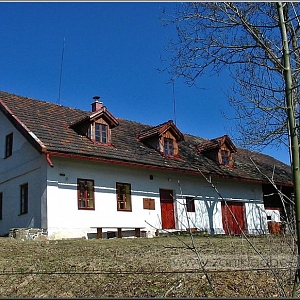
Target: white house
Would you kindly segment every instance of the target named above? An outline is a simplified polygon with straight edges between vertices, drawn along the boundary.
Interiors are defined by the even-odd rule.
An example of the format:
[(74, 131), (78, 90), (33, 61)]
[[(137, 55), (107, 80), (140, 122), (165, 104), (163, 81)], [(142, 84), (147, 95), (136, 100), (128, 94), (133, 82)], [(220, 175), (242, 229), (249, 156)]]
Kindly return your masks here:
[[(91, 112), (84, 111), (16, 95), (0, 91), (0, 167), (0, 235), (7, 235), (11, 228), (42, 228), (46, 230), (49, 239), (77, 237), (94, 237), (102, 233), (120, 228), (124, 230), (142, 230), (150, 234), (160, 231), (186, 230), (190, 228), (211, 233), (239, 234), (243, 231), (250, 234), (267, 232), (267, 221), (275, 217), (278, 222), (278, 211), (284, 217), (281, 203), (263, 173), (273, 178), (282, 191), (289, 195), (292, 191), (291, 173), (290, 167), (269, 156), (237, 148), (227, 135), (211, 140), (181, 133), (171, 120), (157, 126), (151, 126), (117, 118), (95, 97)], [(255, 162), (262, 172), (257, 170), (250, 158)]]

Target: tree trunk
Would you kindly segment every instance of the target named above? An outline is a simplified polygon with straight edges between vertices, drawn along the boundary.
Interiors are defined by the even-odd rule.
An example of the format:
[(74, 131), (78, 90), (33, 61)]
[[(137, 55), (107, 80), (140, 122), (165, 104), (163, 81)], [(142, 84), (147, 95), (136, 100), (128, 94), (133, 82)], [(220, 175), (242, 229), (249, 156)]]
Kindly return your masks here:
[(296, 286), (299, 282), (300, 276), (300, 213), (300, 190), (299, 155), (299, 151), (298, 130), (295, 117), (296, 112), (293, 99), (293, 90), (292, 75), (290, 63), (290, 55), (287, 37), (287, 30), (285, 24), (284, 14), (283, 10), (283, 6), (280, 1), (277, 5), (279, 20), (279, 27), (280, 27), (283, 45), (283, 54), (284, 72), (285, 88), (285, 92), (287, 111), (289, 130), (290, 139), (291, 143), (290, 149), (292, 161), (292, 168), (294, 188), (295, 200), (296, 233), (297, 237), (297, 267), (295, 280), (294, 285), (293, 294), (295, 298)]

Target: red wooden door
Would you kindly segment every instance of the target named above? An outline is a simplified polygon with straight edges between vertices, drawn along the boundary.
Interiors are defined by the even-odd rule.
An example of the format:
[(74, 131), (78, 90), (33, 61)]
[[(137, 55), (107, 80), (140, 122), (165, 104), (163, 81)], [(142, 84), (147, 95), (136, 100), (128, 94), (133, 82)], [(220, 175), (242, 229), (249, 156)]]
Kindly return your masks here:
[(174, 208), (173, 191), (171, 190), (160, 189), (160, 197), (161, 211), (162, 229), (175, 229), (175, 225)]
[(227, 200), (227, 206), (224, 201), (223, 203), (222, 201), (222, 216), (223, 228), (226, 234), (241, 234), (241, 233), (246, 231), (245, 217), (244, 214), (244, 205), (243, 203), (233, 202), (228, 202)]

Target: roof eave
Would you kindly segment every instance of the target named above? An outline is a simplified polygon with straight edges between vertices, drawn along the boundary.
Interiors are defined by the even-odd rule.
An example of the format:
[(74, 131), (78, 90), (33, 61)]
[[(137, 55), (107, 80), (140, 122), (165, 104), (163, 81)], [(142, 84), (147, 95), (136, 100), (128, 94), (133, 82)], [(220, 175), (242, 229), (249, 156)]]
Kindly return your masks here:
[[(206, 176), (210, 176), (214, 178), (219, 178), (245, 182), (250, 182), (254, 183), (263, 184), (267, 183), (266, 181), (257, 179), (246, 178), (242, 177), (238, 177), (230, 175), (212, 174), (212, 173), (202, 174), (197, 170), (193, 171), (191, 170), (181, 169), (173, 167), (167, 167), (143, 163), (133, 162), (132, 161), (107, 158), (96, 156), (84, 155), (66, 152), (52, 151), (47, 151), (48, 154), (52, 156), (63, 157), (73, 159), (85, 160), (120, 165), (124, 165), (134, 167), (167, 171), (178, 173), (194, 175), (203, 177), (203, 174)], [(282, 186), (292, 187), (293, 185), (292, 183), (288, 183), (276, 182), (275, 184)]]

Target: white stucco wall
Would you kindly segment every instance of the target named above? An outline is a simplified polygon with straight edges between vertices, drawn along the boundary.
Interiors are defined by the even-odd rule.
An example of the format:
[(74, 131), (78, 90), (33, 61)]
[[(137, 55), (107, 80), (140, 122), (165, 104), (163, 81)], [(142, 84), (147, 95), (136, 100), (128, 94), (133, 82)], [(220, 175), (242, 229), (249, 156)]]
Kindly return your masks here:
[(268, 217), (270, 218), (269, 221), (273, 221), (278, 222), (282, 221), (280, 219), (280, 211), (277, 209), (266, 209), (265, 212), (267, 216)]
[[(0, 221), (0, 235), (4, 235), (8, 233), (10, 228), (21, 227), (35, 227), (40, 228), (46, 226), (42, 222), (42, 211), (45, 215), (45, 206), (43, 205), (42, 196), (45, 191), (46, 175), (46, 163), (44, 157), (36, 150), (30, 144), (8, 120), (0, 111), (0, 191), (3, 195), (3, 217)], [(20, 185), (28, 182), (28, 213), (20, 216)], [(5, 144), (5, 136), (13, 132), (13, 149), (12, 154), (9, 158), (4, 158)]]
[[(77, 237), (85, 237), (89, 234), (95, 234), (97, 229), (91, 227), (138, 227), (146, 227), (146, 231), (154, 231), (161, 228), (161, 218), (159, 189), (172, 189), (176, 198), (175, 204), (176, 216), (176, 228), (184, 230), (188, 227), (193, 227), (213, 233), (224, 233), (222, 222), (221, 198), (201, 176), (198, 177), (154, 170), (99, 163), (88, 161), (76, 161), (52, 156), (53, 168), (48, 167), (47, 196), (47, 208), (48, 230), (50, 238)], [(261, 186), (253, 183), (218, 180), (212, 180), (225, 200), (232, 201), (242, 201), (245, 205), (245, 212), (247, 231), (253, 233), (263, 232), (266, 227), (266, 216), (261, 213), (263, 207)], [(78, 210), (77, 201), (77, 178), (88, 179), (93, 179), (95, 184), (95, 210)], [(132, 190), (132, 212), (117, 211), (116, 190), (116, 182), (130, 183)], [(188, 213), (189, 223), (187, 221), (184, 206), (186, 196), (197, 196), (195, 202), (195, 213)], [(155, 198), (155, 210), (149, 210), (143, 209), (143, 198)], [(257, 215), (258, 214), (263, 217), (258, 220)], [(153, 175), (153, 180), (150, 180), (150, 175)]]
[[(189, 222), (195, 225), (189, 227), (196, 227), (207, 231), (216, 234), (224, 233), (222, 221), (222, 216), (221, 201), (243, 202), (244, 206), (246, 226), (247, 232), (251, 234), (264, 233), (267, 229), (267, 222), (266, 215), (264, 212), (263, 197), (261, 187), (259, 184), (247, 182), (221, 179), (215, 178), (211, 179), (214, 186), (216, 187), (217, 191), (207, 182), (199, 181), (202, 183), (198, 187), (197, 192), (193, 187), (195, 183), (187, 177), (184, 182), (185, 190), (195, 192), (191, 195), (182, 193), (183, 200), (187, 196), (197, 196), (195, 200), (195, 213), (188, 213), (189, 218)], [(182, 205), (179, 214), (182, 218), (181, 223), (187, 227), (186, 214)], [(176, 197), (180, 198), (181, 194)]]

